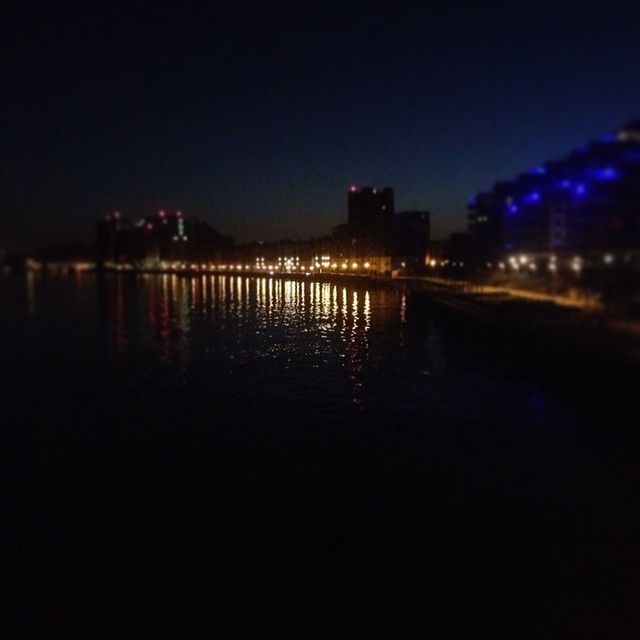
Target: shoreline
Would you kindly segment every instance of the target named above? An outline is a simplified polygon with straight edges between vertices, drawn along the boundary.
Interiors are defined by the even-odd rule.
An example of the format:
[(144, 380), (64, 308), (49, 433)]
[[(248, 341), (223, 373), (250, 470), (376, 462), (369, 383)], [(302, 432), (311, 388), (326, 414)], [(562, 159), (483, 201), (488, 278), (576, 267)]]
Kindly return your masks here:
[[(415, 306), (428, 308), (452, 321), (462, 322), (475, 331), (488, 333), (493, 338), (499, 336), (519, 347), (534, 351), (538, 359), (545, 357), (552, 359), (560, 352), (576, 360), (625, 368), (635, 371), (640, 367), (640, 322), (627, 318), (608, 316), (596, 305), (565, 297), (538, 294), (522, 289), (497, 287), (459, 280), (447, 280), (415, 275), (385, 276), (368, 273), (279, 271), (214, 269), (204, 268), (164, 269), (105, 268), (67, 269), (69, 273), (94, 275), (101, 277), (113, 275), (140, 276), (178, 276), (187, 278), (217, 276), (355, 284), (391, 288), (405, 293)], [(36, 270), (45, 275), (53, 272), (45, 270)]]

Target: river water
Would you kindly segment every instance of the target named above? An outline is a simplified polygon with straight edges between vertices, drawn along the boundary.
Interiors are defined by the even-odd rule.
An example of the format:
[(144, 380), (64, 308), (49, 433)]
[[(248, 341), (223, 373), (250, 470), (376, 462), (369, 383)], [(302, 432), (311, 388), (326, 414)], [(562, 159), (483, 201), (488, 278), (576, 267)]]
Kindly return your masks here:
[(3, 546), (3, 586), (10, 613), (21, 625), (66, 634), (79, 629), (89, 637), (197, 637), (230, 629), (237, 636), (255, 636), (274, 624), (285, 637), (321, 637), (346, 631), (358, 637), (413, 637), (437, 626), (450, 636), (475, 634), (482, 624), (500, 626), (499, 638), (535, 635), (633, 637), (640, 596), (638, 531), (634, 513), (639, 475), (638, 410), (633, 381), (569, 367), (553, 354), (521, 355), (519, 345), (428, 311), (403, 293), (366, 282), (215, 276), (29, 276), (0, 279), (5, 520), (8, 543)]

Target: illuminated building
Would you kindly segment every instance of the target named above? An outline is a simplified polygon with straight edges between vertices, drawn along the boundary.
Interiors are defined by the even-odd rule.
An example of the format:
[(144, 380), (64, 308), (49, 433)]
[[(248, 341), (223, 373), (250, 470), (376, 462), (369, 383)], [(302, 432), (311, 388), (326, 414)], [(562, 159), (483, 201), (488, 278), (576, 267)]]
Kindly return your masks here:
[(640, 120), (628, 124), (612, 135), (606, 136), (574, 151), (561, 160), (548, 162), (521, 174), (511, 181), (498, 183), (490, 191), (478, 194), (469, 203), (469, 231), (479, 252), (487, 256), (513, 252), (527, 252), (535, 254), (571, 252), (602, 252), (637, 249), (640, 245)]

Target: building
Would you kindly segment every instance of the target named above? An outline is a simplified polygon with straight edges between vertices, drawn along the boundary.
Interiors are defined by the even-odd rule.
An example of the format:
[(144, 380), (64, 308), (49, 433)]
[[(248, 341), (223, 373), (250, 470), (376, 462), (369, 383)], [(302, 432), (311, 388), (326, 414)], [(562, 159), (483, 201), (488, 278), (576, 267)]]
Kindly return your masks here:
[(117, 260), (120, 249), (120, 234), (124, 226), (124, 222), (119, 211), (116, 211), (98, 220), (96, 227), (96, 246), (97, 258), (100, 263), (110, 262)]
[(563, 159), (547, 162), (521, 174), (512, 180), (498, 183), (488, 192), (480, 193), (469, 202), (469, 231), (481, 260), (511, 253), (544, 254), (609, 254), (613, 252), (640, 249), (640, 121), (633, 121), (615, 132), (571, 152)]
[(126, 220), (117, 212), (107, 215), (97, 223), (96, 232), (97, 253), (99, 264), (114, 262), (131, 263), (137, 266), (153, 267), (164, 261), (186, 261), (218, 259), (233, 246), (233, 239), (218, 232), (205, 222), (196, 218), (185, 218), (181, 211), (171, 212), (161, 210), (156, 213), (141, 218), (132, 224)]
[(414, 271), (421, 271), (425, 266), (425, 260), (429, 249), (430, 239), (430, 213), (426, 211), (403, 211), (395, 214), (392, 219), (391, 236), (391, 252), (394, 263), (404, 269)]
[(388, 187), (381, 190), (376, 188), (366, 187), (358, 188), (352, 185), (348, 191), (348, 225), (357, 228), (374, 228), (390, 221), (394, 213), (394, 193), (392, 188)]

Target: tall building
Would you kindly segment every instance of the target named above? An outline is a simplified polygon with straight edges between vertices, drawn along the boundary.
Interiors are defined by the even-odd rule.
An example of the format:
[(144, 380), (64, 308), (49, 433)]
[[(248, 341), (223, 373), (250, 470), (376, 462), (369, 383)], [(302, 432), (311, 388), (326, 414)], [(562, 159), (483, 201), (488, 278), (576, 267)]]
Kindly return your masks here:
[(348, 222), (350, 226), (361, 228), (372, 228), (391, 221), (394, 213), (394, 193), (392, 188), (387, 187), (382, 190), (365, 186), (367, 187), (358, 188), (353, 186), (348, 189)]
[(123, 228), (123, 221), (119, 211), (114, 212), (106, 215), (97, 222), (96, 227), (96, 245), (98, 262), (102, 263), (116, 260), (120, 250), (120, 234)]
[(391, 251), (396, 263), (405, 264), (403, 268), (418, 271), (424, 267), (430, 241), (430, 213), (426, 211), (403, 211), (394, 215), (393, 220), (391, 240)]

